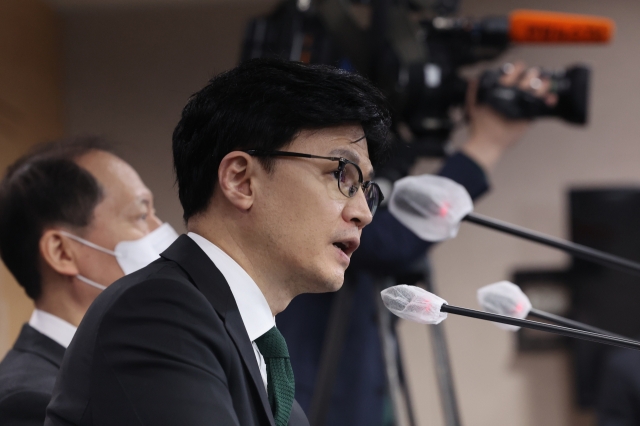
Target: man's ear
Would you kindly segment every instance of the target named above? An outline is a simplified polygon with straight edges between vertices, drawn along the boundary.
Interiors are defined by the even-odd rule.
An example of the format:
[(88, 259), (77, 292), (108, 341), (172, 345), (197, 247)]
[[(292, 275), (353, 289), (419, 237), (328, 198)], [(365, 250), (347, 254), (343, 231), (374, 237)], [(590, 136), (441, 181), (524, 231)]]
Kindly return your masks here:
[(40, 254), (48, 266), (56, 272), (62, 275), (69, 276), (74, 276), (78, 275), (79, 271), (76, 264), (76, 256), (72, 249), (71, 243), (69, 239), (64, 237), (60, 231), (55, 229), (51, 229), (45, 231), (41, 237), (39, 243), (39, 248)]
[(218, 181), (222, 192), (227, 199), (237, 208), (245, 211), (250, 209), (254, 201), (254, 189), (253, 185), (256, 171), (259, 166), (249, 154), (239, 151), (232, 151), (223, 158), (218, 169)]

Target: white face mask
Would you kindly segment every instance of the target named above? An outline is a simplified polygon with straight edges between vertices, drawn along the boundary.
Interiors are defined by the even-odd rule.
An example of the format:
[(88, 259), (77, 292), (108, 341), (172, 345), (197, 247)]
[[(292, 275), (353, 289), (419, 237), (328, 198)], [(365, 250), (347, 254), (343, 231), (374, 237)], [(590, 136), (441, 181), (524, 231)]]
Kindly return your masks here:
[[(96, 244), (63, 230), (59, 231), (64, 235), (87, 246), (111, 255), (116, 257), (118, 263), (125, 275), (132, 273), (144, 267), (159, 258), (159, 254), (166, 250), (179, 236), (169, 223), (164, 223), (158, 228), (141, 238), (136, 240), (124, 241), (119, 242), (113, 251), (100, 246)], [(104, 290), (106, 287), (91, 280), (81, 275), (77, 275), (77, 278), (86, 283), (99, 289)]]

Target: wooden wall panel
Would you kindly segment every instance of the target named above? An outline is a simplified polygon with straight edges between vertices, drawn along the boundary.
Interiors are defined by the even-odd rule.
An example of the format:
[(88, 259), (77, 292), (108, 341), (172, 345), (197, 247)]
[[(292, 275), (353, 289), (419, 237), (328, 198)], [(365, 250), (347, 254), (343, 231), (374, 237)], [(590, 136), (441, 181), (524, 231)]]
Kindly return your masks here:
[[(51, 9), (40, 0), (1, 0), (0, 5), (0, 169), (3, 175), (7, 166), (36, 143), (61, 137), (63, 133), (62, 58), (62, 34), (60, 21)], [(11, 347), (22, 325), (29, 317), (33, 305), (5, 267), (0, 262), (0, 358)]]

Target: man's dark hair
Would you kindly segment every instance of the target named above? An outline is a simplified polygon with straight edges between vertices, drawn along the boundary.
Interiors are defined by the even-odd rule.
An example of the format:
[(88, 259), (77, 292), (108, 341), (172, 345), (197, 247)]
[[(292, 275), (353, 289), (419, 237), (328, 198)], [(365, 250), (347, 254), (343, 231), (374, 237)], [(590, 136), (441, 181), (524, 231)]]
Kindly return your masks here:
[(103, 197), (103, 192), (97, 180), (86, 170), (73, 161), (91, 151), (97, 150), (111, 152), (110, 147), (101, 139), (93, 137), (86, 137), (49, 143), (38, 146), (10, 166), (0, 184), (0, 257), (30, 298), (37, 300), (41, 294), (41, 283), (39, 241), (45, 229), (52, 226), (68, 226), (74, 228), (86, 227), (91, 221), (95, 207)]
[[(301, 130), (327, 128), (347, 124), (360, 124), (367, 138), (370, 160), (375, 166), (389, 144), (390, 113), (383, 94), (362, 76), (325, 65), (310, 65), (273, 59), (254, 59), (215, 77), (205, 87), (190, 98), (182, 113), (182, 117), (173, 134), (173, 153), (176, 178), (185, 221), (206, 209), (212, 197), (220, 163), (229, 152), (244, 149), (277, 150), (291, 142)], [(264, 165), (269, 167), (268, 158)]]

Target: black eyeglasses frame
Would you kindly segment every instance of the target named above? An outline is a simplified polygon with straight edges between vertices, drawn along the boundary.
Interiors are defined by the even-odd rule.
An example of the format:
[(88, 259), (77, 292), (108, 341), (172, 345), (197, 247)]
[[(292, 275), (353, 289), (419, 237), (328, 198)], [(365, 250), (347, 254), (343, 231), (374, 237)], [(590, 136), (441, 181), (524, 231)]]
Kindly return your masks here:
[[(378, 203), (374, 206), (369, 206), (373, 216), (384, 199), (384, 196), (379, 186), (374, 181), (364, 181), (363, 174), (359, 166), (354, 162), (343, 157), (321, 156), (311, 154), (277, 150), (269, 151), (265, 151), (254, 149), (250, 149), (242, 151), (252, 156), (263, 157), (281, 156), (286, 157), (294, 157), (318, 159), (322, 159), (339, 162), (338, 170), (341, 174), (343, 172), (347, 164), (352, 164), (358, 172), (359, 176), (359, 186), (366, 195), (366, 191), (370, 186), (374, 186), (379, 196)], [(348, 198), (352, 198), (358, 192), (356, 191), (350, 196), (343, 192), (338, 181), (338, 187), (341, 193)]]

